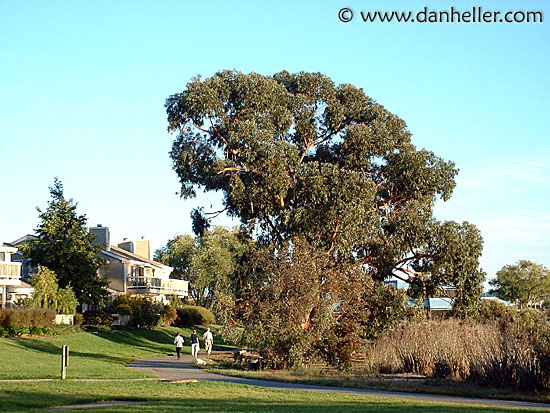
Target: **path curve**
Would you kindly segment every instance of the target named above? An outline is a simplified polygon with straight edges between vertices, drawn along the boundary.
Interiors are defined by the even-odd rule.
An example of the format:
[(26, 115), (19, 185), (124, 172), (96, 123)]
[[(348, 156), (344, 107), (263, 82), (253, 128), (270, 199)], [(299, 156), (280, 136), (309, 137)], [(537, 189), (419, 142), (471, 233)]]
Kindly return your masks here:
[(481, 399), (453, 396), (376, 390), (364, 389), (355, 389), (281, 382), (252, 379), (220, 375), (203, 370), (194, 365), (194, 358), (189, 354), (182, 354), (181, 360), (177, 360), (175, 356), (163, 356), (137, 360), (129, 363), (127, 367), (136, 370), (154, 373), (163, 379), (169, 380), (226, 382), (272, 388), (298, 390), (353, 394), (422, 401), (448, 403), (509, 408), (525, 408), (546, 410), (550, 411), (550, 405), (542, 403), (503, 400), (495, 399)]

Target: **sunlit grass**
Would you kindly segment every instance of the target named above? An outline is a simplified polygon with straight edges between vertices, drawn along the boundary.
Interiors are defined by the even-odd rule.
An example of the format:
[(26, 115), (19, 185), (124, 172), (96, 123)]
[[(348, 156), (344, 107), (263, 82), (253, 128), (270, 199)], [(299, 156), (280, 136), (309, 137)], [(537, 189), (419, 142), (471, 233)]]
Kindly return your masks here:
[(421, 402), (343, 394), (272, 389), (224, 383), (175, 383), (143, 381), (66, 382), (2, 383), (0, 390), (0, 412), (33, 412), (49, 406), (92, 402), (104, 400), (128, 400), (142, 402), (138, 405), (123, 405), (93, 409), (88, 409), (84, 411), (119, 412), (239, 412), (307, 412), (316, 413), (320, 411), (341, 412), (454, 412), (458, 413), (475, 412), (505, 412), (511, 409), (452, 405), (453, 404)]
[[(191, 329), (170, 327), (151, 330), (144, 329), (130, 330), (113, 330), (93, 332), (88, 331), (64, 336), (29, 338), (0, 338), (0, 352), (2, 363), (0, 370), (0, 379), (59, 378), (61, 369), (61, 349), (63, 345), (68, 345), (70, 350), (69, 365), (67, 371), (67, 378), (134, 378), (152, 376), (149, 374), (125, 368), (126, 364), (133, 360), (143, 358), (174, 353), (173, 340), (177, 331), (181, 331), (186, 339), (184, 351), (190, 353), (189, 337)], [(216, 340), (219, 346), (220, 339)]]

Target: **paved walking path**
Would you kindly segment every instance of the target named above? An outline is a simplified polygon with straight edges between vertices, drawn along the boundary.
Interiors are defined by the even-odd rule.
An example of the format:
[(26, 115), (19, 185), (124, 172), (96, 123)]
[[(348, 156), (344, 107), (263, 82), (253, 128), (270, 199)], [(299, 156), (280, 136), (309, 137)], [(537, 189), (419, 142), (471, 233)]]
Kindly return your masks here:
[(479, 399), (453, 396), (426, 394), (360, 389), (353, 389), (280, 382), (225, 376), (208, 372), (195, 366), (193, 357), (188, 354), (183, 354), (181, 359), (177, 360), (175, 356), (164, 356), (132, 361), (127, 367), (137, 370), (156, 373), (161, 379), (183, 381), (203, 381), (226, 382), (264, 387), (284, 389), (314, 391), (354, 394), (382, 397), (397, 398), (420, 401), (424, 401), (448, 403), (511, 408), (526, 408), (546, 410), (550, 410), (550, 405), (541, 403), (488, 399)]

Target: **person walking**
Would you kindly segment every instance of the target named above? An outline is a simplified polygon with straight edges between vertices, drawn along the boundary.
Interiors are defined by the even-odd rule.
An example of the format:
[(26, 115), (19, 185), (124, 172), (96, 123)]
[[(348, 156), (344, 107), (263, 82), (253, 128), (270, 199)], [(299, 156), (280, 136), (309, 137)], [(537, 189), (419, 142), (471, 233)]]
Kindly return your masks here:
[(181, 337), (180, 332), (178, 332), (174, 340), (174, 343), (176, 346), (177, 359), (180, 359), (181, 350), (183, 346), (184, 340), (182, 336)]
[(199, 341), (198, 334), (197, 336), (196, 330), (193, 330), (193, 333), (190, 338), (191, 338), (191, 345), (192, 355), (196, 358), (197, 358), (200, 346)]
[(207, 328), (207, 331), (204, 333), (203, 338), (205, 349), (208, 355), (210, 356), (212, 350), (213, 342), (213, 336), (210, 330), (210, 328)]

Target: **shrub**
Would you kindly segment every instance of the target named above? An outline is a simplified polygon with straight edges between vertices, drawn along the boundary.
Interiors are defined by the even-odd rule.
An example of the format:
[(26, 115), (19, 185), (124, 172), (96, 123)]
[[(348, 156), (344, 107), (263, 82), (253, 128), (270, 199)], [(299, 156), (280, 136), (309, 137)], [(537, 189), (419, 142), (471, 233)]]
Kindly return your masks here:
[(105, 312), (101, 310), (89, 310), (83, 313), (83, 325), (104, 326), (111, 326), (115, 318), (111, 316)]
[(480, 322), (484, 323), (491, 322), (497, 322), (501, 324), (501, 325), (511, 323), (516, 319), (518, 315), (518, 311), (515, 307), (505, 304), (501, 302), (490, 300), (482, 300), (476, 319)]
[(177, 318), (178, 317), (176, 309), (171, 307), (165, 307), (161, 314), (160, 325), (164, 327), (167, 327), (173, 324)]
[(124, 315), (138, 315), (143, 310), (142, 308), (144, 304), (144, 299), (140, 297), (134, 297), (127, 293), (115, 297), (109, 309), (110, 312), (119, 314)]
[(55, 323), (55, 312), (51, 310), (39, 308), (23, 308), (25, 309), (5, 310), (0, 310), (0, 325), (7, 327), (29, 327), (33, 325), (36, 326), (53, 326)]
[(74, 325), (77, 326), (81, 326), (84, 320), (83, 315), (79, 313), (75, 313), (77, 314), (74, 314)]
[(177, 315), (176, 324), (183, 326), (202, 325), (215, 324), (215, 319), (214, 314), (209, 310), (203, 307), (199, 306), (186, 305), (181, 308), (177, 309)]
[(51, 327), (55, 325), (55, 318), (56, 314), (55, 311), (43, 308), (36, 308), (31, 310), (33, 314), (33, 319), (32, 323), (37, 326), (47, 327)]

